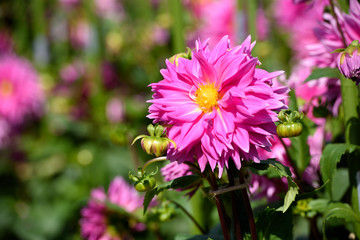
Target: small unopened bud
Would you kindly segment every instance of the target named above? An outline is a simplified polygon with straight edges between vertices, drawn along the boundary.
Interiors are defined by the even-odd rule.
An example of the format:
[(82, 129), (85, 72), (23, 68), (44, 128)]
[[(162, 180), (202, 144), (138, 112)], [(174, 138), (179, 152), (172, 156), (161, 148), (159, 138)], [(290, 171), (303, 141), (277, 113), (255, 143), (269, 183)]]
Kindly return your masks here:
[(339, 52), (339, 54), (337, 58), (337, 65), (340, 71), (345, 77), (350, 79), (356, 82), (357, 86), (359, 84), (360, 80), (360, 45), (358, 40), (354, 40), (346, 49), (340, 49), (333, 52)]
[(147, 126), (150, 136), (142, 135), (139, 136), (134, 139), (133, 144), (137, 139), (142, 139), (141, 141), (141, 145), (145, 152), (149, 154), (153, 154), (158, 157), (164, 155), (170, 143), (175, 147), (176, 147), (176, 145), (174, 141), (164, 136), (167, 133), (164, 131), (164, 127), (158, 124), (154, 126), (150, 124), (148, 127)]

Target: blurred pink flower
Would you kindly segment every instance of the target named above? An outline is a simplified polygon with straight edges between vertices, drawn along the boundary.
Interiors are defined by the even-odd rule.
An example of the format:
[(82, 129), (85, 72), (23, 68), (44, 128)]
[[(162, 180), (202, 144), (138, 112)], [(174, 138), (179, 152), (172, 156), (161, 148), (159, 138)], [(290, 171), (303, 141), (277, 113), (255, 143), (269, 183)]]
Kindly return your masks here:
[(124, 12), (122, 6), (119, 1), (115, 0), (94, 0), (94, 2), (96, 9), (98, 15), (106, 19), (113, 20), (115, 21), (120, 20), (123, 18)]
[(64, 81), (67, 83), (72, 83), (84, 76), (85, 72), (85, 68), (84, 64), (80, 61), (75, 61), (71, 63), (64, 66), (60, 71), (60, 75), (63, 81)]
[(190, 175), (192, 174), (191, 168), (186, 164), (182, 163), (180, 164), (176, 162), (172, 162), (168, 164), (161, 169), (161, 172), (164, 177), (165, 182), (166, 181), (170, 181), (183, 176)]
[(277, 115), (274, 111), (285, 108), (284, 102), (288, 91), (287, 87), (272, 87), (272, 78), (281, 75), (281, 71), (270, 73), (255, 67), (259, 64), (258, 59), (251, 56), (251, 50), (253, 46), (249, 36), (241, 45), (230, 48), (229, 40), (226, 35), (211, 51), (206, 44), (196, 43), (196, 49), (192, 53), (192, 60), (178, 58), (178, 66), (166, 61), (167, 69), (160, 70), (165, 79), (157, 83), (150, 84), (154, 93), (153, 100), (149, 100), (152, 104), (149, 108), (149, 118), (166, 125), (170, 125), (167, 130), (169, 138), (176, 142), (177, 148), (170, 147), (167, 156), (171, 161), (177, 161), (181, 164), (185, 161), (196, 162), (200, 165), (201, 172), (209, 162), (212, 171), (218, 165), (220, 176), (231, 157), (239, 170), (242, 160), (258, 160), (257, 148), (270, 149), (271, 144), (269, 139), (275, 134), (275, 125), (273, 121), (277, 121)]
[[(250, 187), (249, 189), (254, 199), (255, 198), (261, 198), (266, 197), (270, 201), (274, 201), (279, 199), (278, 193), (286, 192), (287, 188), (287, 182), (286, 178), (273, 178), (269, 179), (269, 177), (252, 174)], [(285, 166), (289, 167), (293, 178), (295, 178), (294, 170), (288, 158), (287, 159), (287, 154), (285, 149), (279, 138), (280, 137), (275, 136), (274, 138), (270, 140), (272, 145), (271, 148), (271, 152), (266, 151), (262, 149), (259, 149), (259, 159), (264, 160), (274, 158)], [(283, 140), (284, 144), (288, 147), (292, 144), (289, 138), (284, 138)]]
[(90, 46), (90, 42), (92, 41), (93, 33), (91, 26), (86, 20), (81, 20), (81, 19), (71, 23), (70, 32), (70, 40), (72, 44), (75, 48), (86, 48)]
[(118, 123), (123, 121), (124, 119), (124, 108), (122, 100), (118, 98), (113, 98), (109, 100), (106, 107), (106, 114), (107, 118), (110, 123)]
[(1, 57), (0, 58), (0, 117), (6, 119), (11, 124), (17, 124), (22, 122), (27, 115), (33, 113), (38, 114), (42, 111), (43, 98), (43, 94), (37, 74), (35, 70), (28, 61), (13, 55), (6, 55)]
[[(108, 201), (122, 208), (129, 213), (132, 213), (136, 210), (142, 207), (143, 197), (139, 196), (136, 190), (121, 177), (116, 177), (110, 184), (107, 196), (102, 188), (99, 188), (92, 190), (90, 199), (86, 207), (81, 210), (81, 215), (80, 224), (82, 237), (89, 240), (115, 240), (122, 239), (122, 232), (118, 233), (111, 224), (107, 215), (111, 214), (111, 210), (107, 208), (105, 202)], [(129, 223), (132, 231), (141, 231), (145, 230), (145, 225), (141, 223)]]
[(270, 28), (269, 22), (267, 18), (263, 9), (261, 8), (260, 7), (257, 11), (256, 25), (257, 33), (257, 38), (261, 41), (263, 41), (267, 39)]
[(216, 0), (204, 0), (200, 1), (190, 1), (189, 5), (196, 19), (200, 22), (200, 26), (198, 28), (195, 33), (191, 34), (192, 36), (190, 40), (192, 45), (194, 39), (202, 39), (211, 38), (213, 43), (219, 42), (224, 35), (228, 35), (230, 40), (235, 43), (236, 33), (235, 31), (236, 27), (236, 0), (224, 0), (220, 1)]
[(59, 0), (59, 2), (63, 7), (67, 8), (71, 8), (75, 6), (79, 5), (82, 0)]
[(0, 32), (0, 55), (7, 54), (11, 52), (13, 47), (13, 42), (11, 38), (7, 32)]
[(280, 178), (269, 178), (265, 176), (262, 176), (253, 174), (251, 177), (251, 183), (249, 189), (250, 192), (253, 199), (257, 199), (266, 198), (269, 202), (275, 201), (280, 199), (279, 194), (287, 191), (287, 182)]

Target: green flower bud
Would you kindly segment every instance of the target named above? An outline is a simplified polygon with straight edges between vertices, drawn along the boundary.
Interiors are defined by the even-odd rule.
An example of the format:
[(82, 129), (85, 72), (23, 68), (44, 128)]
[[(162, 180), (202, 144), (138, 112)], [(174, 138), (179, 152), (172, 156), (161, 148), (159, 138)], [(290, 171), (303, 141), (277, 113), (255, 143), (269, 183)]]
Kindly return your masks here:
[(298, 111), (286, 110), (281, 110), (278, 115), (278, 120), (279, 118), (280, 122), (277, 126), (276, 130), (279, 137), (284, 138), (299, 136), (302, 133), (303, 127), (302, 123), (297, 122), (303, 118), (303, 113), (299, 113)]
[(141, 181), (136, 183), (135, 185), (135, 189), (140, 192), (143, 192), (148, 191), (152, 189), (156, 186), (156, 181), (154, 177), (150, 176), (145, 179), (141, 180)]

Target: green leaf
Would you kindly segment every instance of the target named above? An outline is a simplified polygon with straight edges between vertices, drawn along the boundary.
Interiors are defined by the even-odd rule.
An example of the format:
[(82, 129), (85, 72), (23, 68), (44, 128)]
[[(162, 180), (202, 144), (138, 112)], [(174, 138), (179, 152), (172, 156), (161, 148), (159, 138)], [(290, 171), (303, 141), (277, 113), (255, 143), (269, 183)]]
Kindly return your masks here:
[(295, 199), (296, 195), (298, 194), (298, 190), (299, 188), (295, 182), (290, 178), (292, 177), (287, 177), (288, 185), (288, 191), (285, 196), (284, 200), (283, 213), (287, 210)]
[(318, 69), (314, 69), (308, 78), (304, 81), (305, 83), (312, 80), (318, 79), (324, 77), (334, 78), (338, 78), (339, 79), (341, 75), (340, 74), (339, 70), (336, 68), (316, 68)]
[(296, 183), (292, 180), (290, 168), (277, 161), (274, 159), (269, 159), (267, 160), (261, 160), (260, 163), (254, 163), (254, 162), (248, 165), (248, 166), (257, 170), (266, 170), (270, 168), (274, 169), (280, 177), (286, 177), (288, 182), (288, 191), (285, 196), (284, 203), (283, 207), (282, 207), (278, 209), (284, 212), (288, 209), (298, 193), (298, 189), (299, 189)]
[(293, 239), (292, 231), (293, 227), (292, 212), (290, 211), (283, 213), (276, 211), (276, 209), (268, 207), (259, 213), (257, 219), (256, 223), (256, 227), (258, 232), (258, 239)]
[(327, 224), (331, 218), (335, 218), (344, 220), (346, 222), (353, 222), (360, 223), (360, 216), (357, 215), (353, 210), (350, 205), (349, 205), (345, 203), (332, 203), (330, 204), (329, 204), (325, 211), (323, 221), (323, 233), (325, 237), (326, 235), (326, 230)]
[(145, 214), (149, 205), (153, 198), (161, 192), (167, 189), (176, 189), (189, 187), (192, 184), (200, 179), (201, 178), (197, 175), (186, 175), (188, 176), (183, 176), (175, 179), (171, 181), (166, 182), (158, 186), (151, 190), (146, 192), (143, 204), (144, 208), (143, 214)]
[[(320, 169), (322, 178), (325, 183), (328, 179), (331, 183), (332, 182), (335, 171), (336, 171), (337, 163), (340, 162), (342, 155), (343, 155), (347, 152), (351, 153), (355, 150), (357, 146), (355, 145), (341, 143), (337, 143), (335, 144), (329, 144), (325, 146), (322, 156), (320, 160)], [(331, 190), (331, 185), (330, 184), (330, 188), (328, 188), (330, 192), (330, 193), (332, 197)]]

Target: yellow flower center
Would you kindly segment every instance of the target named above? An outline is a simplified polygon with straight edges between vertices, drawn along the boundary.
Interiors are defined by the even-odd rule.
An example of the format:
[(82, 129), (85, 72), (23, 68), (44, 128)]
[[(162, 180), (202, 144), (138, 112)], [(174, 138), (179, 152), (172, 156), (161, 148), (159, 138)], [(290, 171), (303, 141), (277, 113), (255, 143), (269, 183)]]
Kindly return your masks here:
[(205, 85), (199, 86), (201, 87), (197, 89), (195, 95), (196, 102), (202, 110), (202, 111), (206, 113), (212, 111), (213, 107), (217, 106), (218, 105), (219, 95), (216, 89), (215, 88), (214, 84), (208, 84), (210, 85)]
[(13, 88), (14, 88), (12, 83), (8, 80), (4, 79), (2, 80), (0, 80), (0, 96), (7, 97), (13, 93)]

